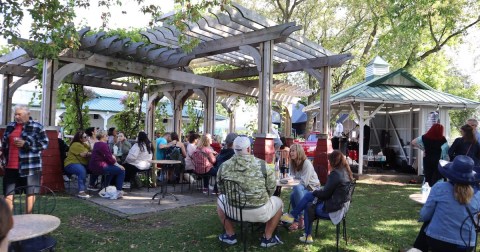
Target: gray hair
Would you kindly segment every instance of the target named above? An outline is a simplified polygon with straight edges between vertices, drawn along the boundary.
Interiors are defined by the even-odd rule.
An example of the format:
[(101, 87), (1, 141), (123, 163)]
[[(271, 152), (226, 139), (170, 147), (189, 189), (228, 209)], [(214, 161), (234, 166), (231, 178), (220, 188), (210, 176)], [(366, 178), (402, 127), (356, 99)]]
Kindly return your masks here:
[(102, 130), (100, 130), (98, 131), (96, 136), (97, 140), (99, 140), (105, 136), (106, 136), (108, 135), (106, 131)]
[(27, 112), (28, 113), (30, 113), (30, 110), (28, 106), (23, 104), (19, 104), (15, 105), (13, 110), (14, 112), (18, 110), (23, 110)]
[(478, 123), (477, 119), (473, 118), (471, 118), (466, 121), (467, 125), (469, 122), (475, 125), (476, 126), (478, 126)]

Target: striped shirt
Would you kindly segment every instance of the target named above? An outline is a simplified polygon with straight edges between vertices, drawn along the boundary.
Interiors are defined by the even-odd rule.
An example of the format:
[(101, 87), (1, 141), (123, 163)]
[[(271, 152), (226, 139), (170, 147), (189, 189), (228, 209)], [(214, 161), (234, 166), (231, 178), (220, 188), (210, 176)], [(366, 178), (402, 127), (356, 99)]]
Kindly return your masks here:
[[(41, 151), (47, 149), (49, 141), (44, 128), (40, 123), (34, 122), (31, 118), (28, 122), (23, 125), (23, 128), (20, 136), (25, 142), (24, 146), (19, 149), (19, 173), (22, 178), (27, 176), (34, 175), (37, 171), (41, 171), (42, 165)], [(5, 157), (8, 157), (9, 143), (9, 136), (13, 131), (18, 123), (12, 122), (7, 125), (7, 127), (3, 136), (2, 144), (2, 148)]]

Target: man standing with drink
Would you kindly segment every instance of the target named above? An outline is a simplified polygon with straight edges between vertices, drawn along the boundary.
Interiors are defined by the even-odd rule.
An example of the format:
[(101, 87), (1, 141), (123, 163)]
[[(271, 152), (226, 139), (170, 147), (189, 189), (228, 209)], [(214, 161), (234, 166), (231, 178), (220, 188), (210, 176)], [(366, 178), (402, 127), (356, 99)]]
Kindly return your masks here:
[[(15, 108), (15, 121), (8, 124), (2, 139), (2, 152), (7, 161), (5, 168), (5, 174), (3, 178), (3, 189), (7, 203), (13, 209), (13, 195), (5, 195), (12, 191), (19, 186), (23, 186), (40, 185), (42, 164), (41, 151), (47, 149), (49, 140), (44, 129), (43, 125), (32, 120), (28, 107), (24, 105), (17, 105)], [(35, 199), (32, 194), (37, 193), (32, 190), (27, 190), (27, 213), (31, 212)]]

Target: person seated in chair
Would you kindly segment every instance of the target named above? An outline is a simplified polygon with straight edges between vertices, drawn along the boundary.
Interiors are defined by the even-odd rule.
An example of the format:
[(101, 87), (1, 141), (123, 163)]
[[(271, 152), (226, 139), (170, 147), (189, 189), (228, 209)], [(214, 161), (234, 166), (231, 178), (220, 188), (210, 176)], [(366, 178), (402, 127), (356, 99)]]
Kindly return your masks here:
[(286, 214), (281, 217), (282, 222), (293, 223), (294, 220), (297, 219), (301, 212), (305, 211), (305, 217), (304, 221), (305, 225), (305, 234), (299, 240), (306, 243), (313, 243), (313, 239), (311, 235), (312, 226), (315, 216), (307, 215), (309, 203), (314, 201), (317, 197), (317, 204), (313, 205), (315, 208), (315, 215), (331, 219), (333, 223), (339, 223), (342, 219), (344, 215), (344, 203), (349, 202), (349, 185), (354, 180), (353, 175), (345, 158), (341, 152), (336, 150), (328, 155), (328, 159), (332, 169), (329, 175), (328, 174), (326, 185), (312, 192), (306, 192), (303, 197), (290, 214)]
[(453, 162), (442, 162), (437, 166), (441, 174), (449, 180), (446, 182), (438, 182), (432, 187), (426, 202), (420, 211), (420, 216), (419, 221), (425, 222), (422, 226), (413, 247), (422, 251), (434, 251), (438, 252), (447, 251), (473, 251), (475, 247), (477, 234), (472, 222), (476, 213), (480, 210), (480, 192), (478, 188), (479, 177), (476, 171), (480, 171), (480, 167), (475, 167), (473, 159), (465, 155), (459, 155), (454, 158)]
[[(148, 170), (151, 164), (150, 164), (149, 160), (152, 160), (153, 152), (153, 146), (144, 131), (139, 132), (137, 137), (137, 141), (129, 151), (127, 156), (123, 165), (125, 168), (125, 181), (123, 187), (125, 188), (129, 188), (132, 186), (130, 183), (135, 181), (136, 173), (142, 170)], [(141, 185), (132, 185), (138, 187)]]
[(124, 193), (122, 189), (125, 176), (125, 171), (124, 167), (117, 163), (115, 157), (110, 150), (107, 143), (108, 137), (106, 133), (101, 131), (97, 134), (97, 138), (99, 141), (95, 144), (89, 161), (88, 170), (92, 173), (90, 179), (90, 186), (93, 186), (98, 176), (108, 174), (107, 179), (107, 185), (110, 185), (110, 182), (114, 176), (115, 178), (115, 184), (117, 191), (117, 199), (123, 198)]
[(73, 174), (77, 176), (78, 184), (78, 197), (83, 199), (90, 198), (90, 195), (86, 193), (86, 184), (87, 168), (91, 152), (87, 143), (88, 143), (87, 135), (80, 129), (74, 136), (71, 142), (67, 156), (64, 162), (64, 167), (65, 173), (69, 174)]
[(229, 180), (237, 182), (245, 191), (246, 201), (245, 209), (242, 209), (243, 221), (266, 223), (265, 232), (260, 245), (262, 247), (269, 247), (284, 243), (277, 236), (273, 234), (278, 224), (282, 213), (283, 203), (279, 197), (273, 196), (276, 186), (276, 182), (274, 169), (268, 168), (263, 160), (258, 159), (251, 154), (250, 140), (246, 137), (240, 136), (234, 139), (233, 146), (236, 155), (221, 165), (217, 175), (217, 181), (218, 187), (222, 194), (218, 197), (217, 204), (217, 211), (219, 218), (225, 229), (225, 233), (219, 236), (219, 240), (228, 244), (235, 244), (237, 241), (233, 223), (225, 216), (224, 202), (228, 202), (224, 193), (223, 184), (223, 180)]

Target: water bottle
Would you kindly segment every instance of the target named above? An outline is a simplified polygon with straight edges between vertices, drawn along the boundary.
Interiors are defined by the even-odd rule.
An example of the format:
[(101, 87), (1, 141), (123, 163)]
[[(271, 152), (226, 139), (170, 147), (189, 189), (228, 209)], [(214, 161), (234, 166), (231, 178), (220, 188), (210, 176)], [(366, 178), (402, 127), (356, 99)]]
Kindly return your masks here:
[(421, 192), (422, 194), (422, 201), (426, 201), (426, 200), (428, 197), (430, 191), (430, 187), (428, 183), (429, 182), (425, 182), (422, 186)]

